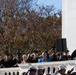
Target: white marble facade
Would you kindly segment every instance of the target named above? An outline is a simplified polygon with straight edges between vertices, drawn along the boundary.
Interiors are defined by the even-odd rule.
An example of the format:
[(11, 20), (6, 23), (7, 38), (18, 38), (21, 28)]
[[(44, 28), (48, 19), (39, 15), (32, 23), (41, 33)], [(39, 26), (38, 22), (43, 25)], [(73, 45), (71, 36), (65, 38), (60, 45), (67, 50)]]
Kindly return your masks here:
[(67, 47), (70, 52), (70, 55), (76, 48), (76, 0), (62, 0), (62, 38), (66, 38), (67, 42)]

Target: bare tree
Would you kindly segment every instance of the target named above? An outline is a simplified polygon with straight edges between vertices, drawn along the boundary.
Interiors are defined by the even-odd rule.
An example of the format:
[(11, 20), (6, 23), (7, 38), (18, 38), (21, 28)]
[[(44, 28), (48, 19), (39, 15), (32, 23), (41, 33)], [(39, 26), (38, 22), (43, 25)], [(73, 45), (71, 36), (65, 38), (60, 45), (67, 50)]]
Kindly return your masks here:
[(22, 52), (26, 52), (27, 53), (35, 49), (44, 50), (44, 49), (48, 50), (55, 44), (55, 40), (60, 37), (61, 37), (61, 11), (58, 11), (58, 13), (55, 13), (54, 10), (55, 10), (54, 6), (50, 6), (44, 7), (45, 6), (39, 7), (41, 6), (36, 5), (36, 9), (32, 4), (32, 0), (0, 0), (0, 48), (2, 52), (7, 52), (11, 54), (14, 53), (16, 53), (19, 48), (20, 48)]

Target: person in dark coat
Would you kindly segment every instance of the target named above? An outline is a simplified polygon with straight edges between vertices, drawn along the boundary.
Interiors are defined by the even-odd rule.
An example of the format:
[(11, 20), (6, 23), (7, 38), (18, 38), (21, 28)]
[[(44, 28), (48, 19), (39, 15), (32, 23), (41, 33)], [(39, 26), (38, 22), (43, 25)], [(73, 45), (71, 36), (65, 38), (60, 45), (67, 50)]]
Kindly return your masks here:
[(12, 67), (12, 63), (11, 65), (12, 61), (12, 59), (10, 55), (6, 55), (5, 55), (3, 60), (2, 58), (2, 61), (3, 67), (8, 68), (8, 67)]
[(14, 59), (10, 56), (12, 55), (5, 55), (3, 59), (2, 58), (2, 63), (3, 67), (7, 68), (12, 67), (16, 64), (16, 59)]
[(39, 58), (38, 55), (38, 50), (34, 50), (34, 52), (29, 55), (27, 61), (29, 63), (37, 63)]
[(71, 58), (73, 61), (76, 57), (76, 49), (72, 52), (71, 57)]

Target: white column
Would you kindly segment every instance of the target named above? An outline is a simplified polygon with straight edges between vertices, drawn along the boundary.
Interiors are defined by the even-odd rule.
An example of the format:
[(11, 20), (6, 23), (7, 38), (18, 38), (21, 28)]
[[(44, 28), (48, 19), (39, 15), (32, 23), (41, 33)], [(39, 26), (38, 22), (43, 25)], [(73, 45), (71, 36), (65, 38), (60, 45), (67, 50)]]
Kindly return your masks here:
[(66, 38), (67, 36), (67, 0), (62, 0), (62, 38)]

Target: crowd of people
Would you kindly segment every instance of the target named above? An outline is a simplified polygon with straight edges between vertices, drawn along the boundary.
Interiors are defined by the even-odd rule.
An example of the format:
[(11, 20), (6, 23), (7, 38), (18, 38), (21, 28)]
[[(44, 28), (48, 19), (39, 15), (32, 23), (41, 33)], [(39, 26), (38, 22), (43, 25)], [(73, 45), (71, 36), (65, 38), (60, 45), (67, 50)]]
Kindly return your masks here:
[[(59, 61), (72, 60), (73, 60), (73, 58), (70, 54), (69, 56), (69, 51), (68, 50), (64, 52), (58, 52), (55, 50), (50, 50), (49, 52), (47, 51), (43, 51), (39, 56), (39, 51), (38, 50), (34, 50), (31, 54), (18, 54), (14, 56), (11, 56), (10, 54), (3, 56), (5, 57), (0, 56), (0, 68), (5, 68), (14, 67), (18, 67), (18, 64), (22, 64), (31, 63), (37, 63), (46, 62)], [(37, 74), (39, 75), (43, 75), (44, 71), (44, 68), (41, 72), (41, 68), (39, 71), (38, 69), (39, 73), (43, 73), (41, 74)], [(57, 72), (60, 73), (64, 72), (65, 73), (65, 69), (62, 69)], [(29, 71), (30, 71), (30, 73), (31, 73), (31, 71), (32, 69), (35, 73), (36, 72), (36, 68), (35, 70), (31, 68)], [(70, 75), (70, 72), (72, 71), (68, 72), (68, 75)], [(55, 75), (59, 75), (60, 74), (55, 73)], [(34, 75), (36, 74), (29, 74), (30, 75)], [(66, 74), (61, 74), (61, 75), (65, 75)], [(23, 74), (26, 75), (26, 73)]]
[(46, 51), (42, 52), (39, 56), (39, 51), (38, 50), (34, 50), (31, 54), (18, 54), (14, 56), (12, 56), (9, 54), (6, 55), (2, 57), (1, 55), (0, 58), (0, 68), (6, 67), (4, 68), (10, 67), (14, 67), (19, 66), (16, 64), (20, 63), (18, 64), (22, 63), (21, 64), (29, 63), (33, 63), (46, 62), (59, 61), (70, 60), (71, 58), (70, 54), (69, 56), (69, 51), (63, 52), (59, 52), (53, 51), (52, 53), (49, 51), (50, 52)]

